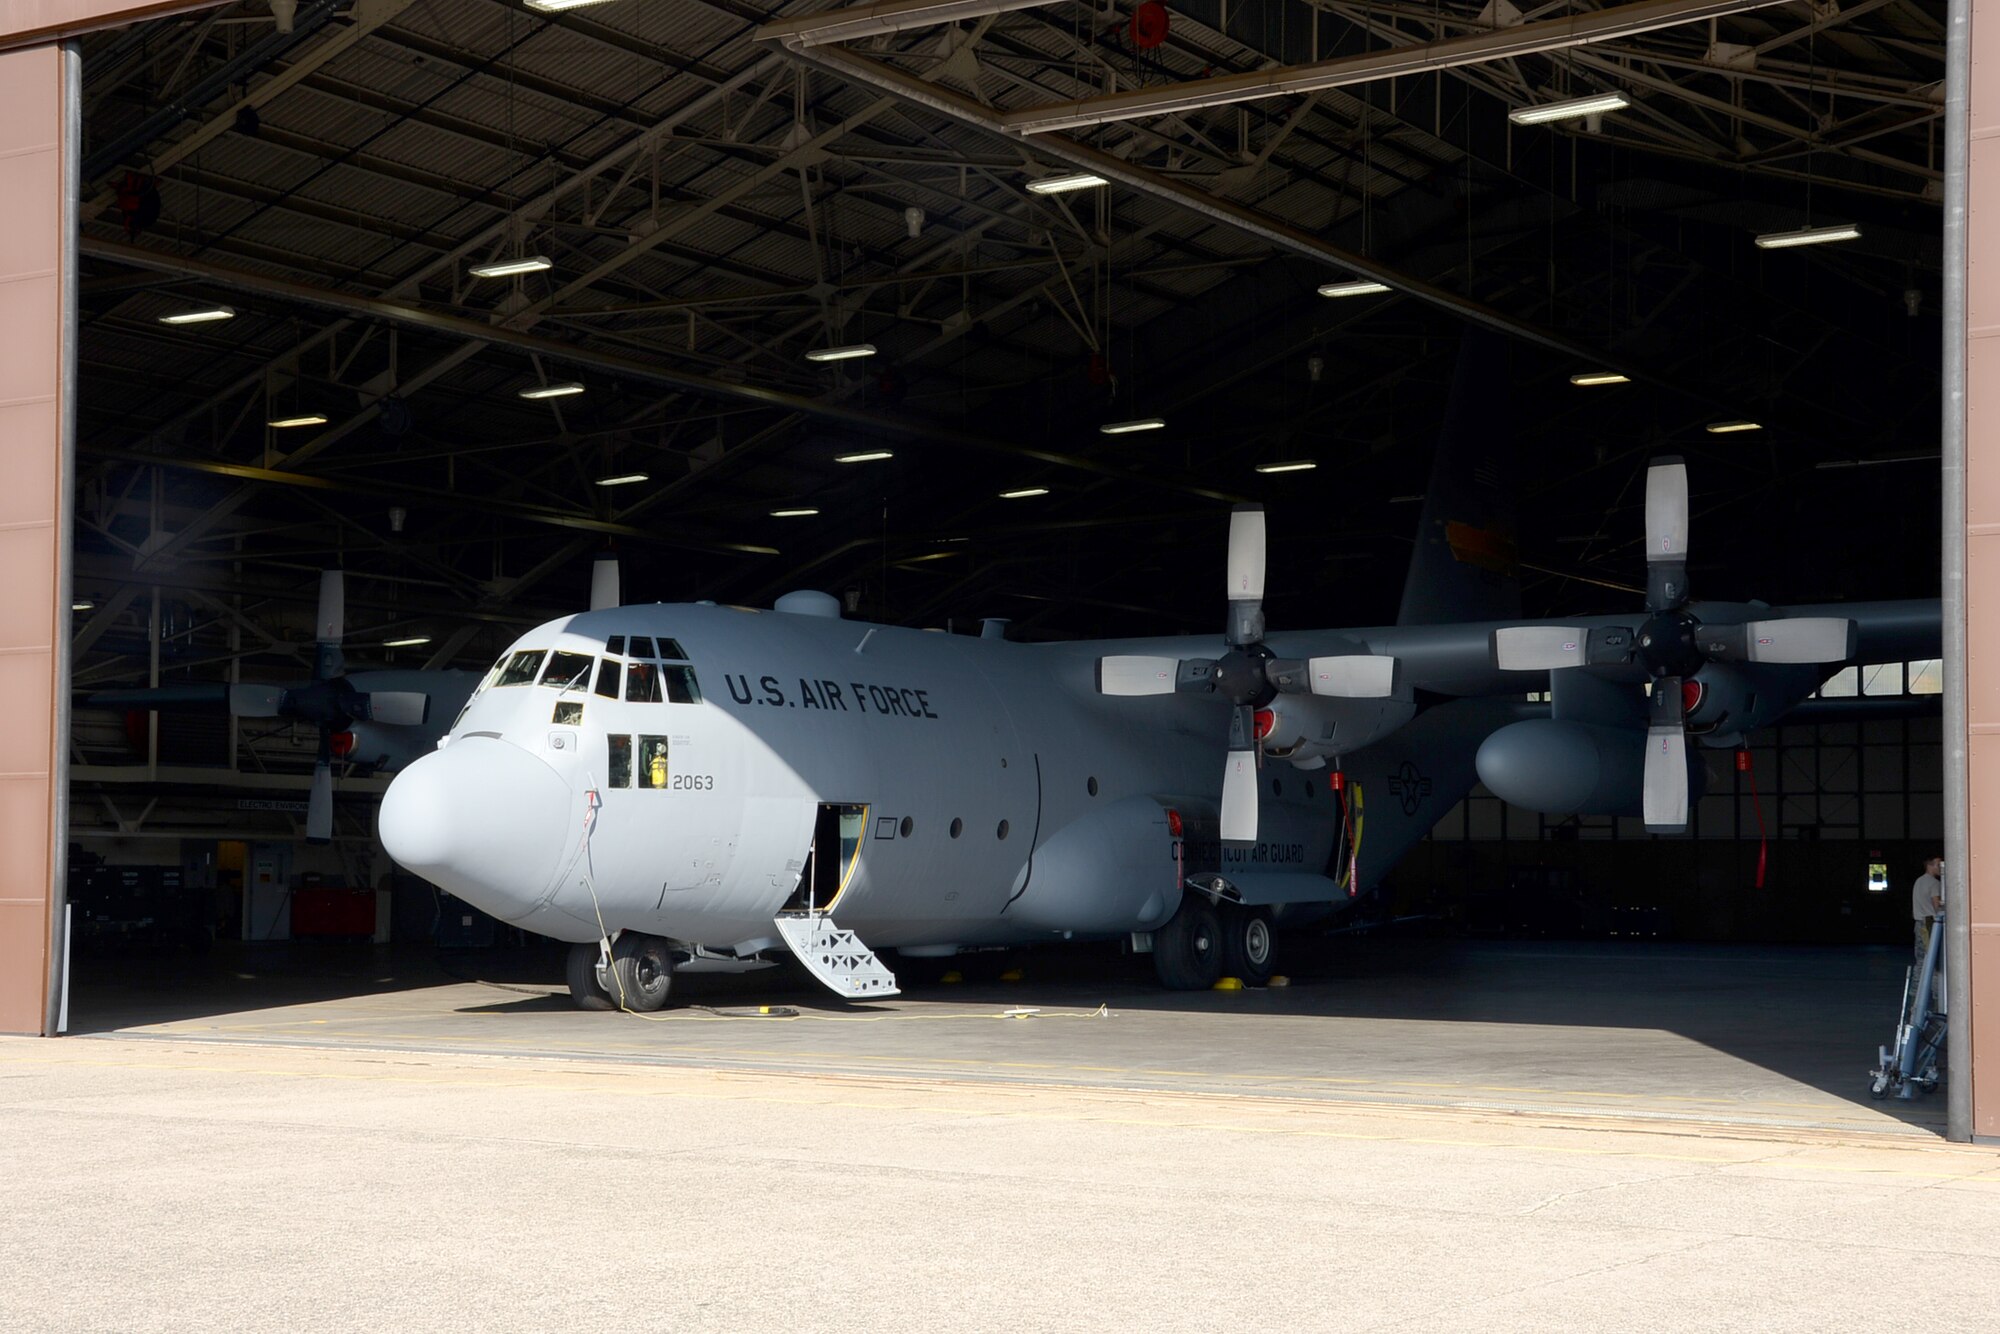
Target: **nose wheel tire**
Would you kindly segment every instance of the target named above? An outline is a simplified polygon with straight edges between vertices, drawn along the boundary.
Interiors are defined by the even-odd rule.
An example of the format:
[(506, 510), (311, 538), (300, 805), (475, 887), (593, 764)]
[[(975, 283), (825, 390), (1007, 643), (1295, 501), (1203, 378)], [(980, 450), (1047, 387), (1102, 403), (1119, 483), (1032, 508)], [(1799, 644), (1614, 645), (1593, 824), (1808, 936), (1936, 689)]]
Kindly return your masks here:
[(628, 931), (620, 935), (612, 948), (613, 985), (609, 989), (612, 1002), (632, 1011), (647, 1012), (659, 1010), (666, 1004), (671, 992), (674, 960), (669, 942), (659, 937), (636, 934)]
[(1202, 990), (1211, 988), (1221, 975), (1223, 932), (1217, 913), (1207, 900), (1189, 892), (1171, 919), (1155, 933), (1153, 957), (1158, 979), (1163, 986), (1176, 990)]
[(1238, 978), (1248, 986), (1265, 986), (1275, 971), (1275, 944), (1268, 912), (1262, 909), (1231, 906), (1221, 912), (1221, 975)]
[(614, 1008), (614, 1000), (598, 980), (597, 966), (601, 949), (596, 941), (572, 945), (567, 958), (566, 978), (575, 1004), (581, 1009), (602, 1011)]

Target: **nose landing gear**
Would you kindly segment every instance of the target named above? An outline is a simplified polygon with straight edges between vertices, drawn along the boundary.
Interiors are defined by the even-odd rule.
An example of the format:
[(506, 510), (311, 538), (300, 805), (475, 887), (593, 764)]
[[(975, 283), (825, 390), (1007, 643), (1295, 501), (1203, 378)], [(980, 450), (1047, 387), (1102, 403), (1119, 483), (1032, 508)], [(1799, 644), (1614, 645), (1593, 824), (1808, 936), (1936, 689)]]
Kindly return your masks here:
[(586, 942), (572, 946), (567, 964), (567, 979), (574, 1002), (585, 1010), (623, 1009), (643, 1013), (663, 1009), (671, 995), (675, 958), (672, 943), (662, 938), (624, 930), (611, 946), (608, 968), (599, 942)]

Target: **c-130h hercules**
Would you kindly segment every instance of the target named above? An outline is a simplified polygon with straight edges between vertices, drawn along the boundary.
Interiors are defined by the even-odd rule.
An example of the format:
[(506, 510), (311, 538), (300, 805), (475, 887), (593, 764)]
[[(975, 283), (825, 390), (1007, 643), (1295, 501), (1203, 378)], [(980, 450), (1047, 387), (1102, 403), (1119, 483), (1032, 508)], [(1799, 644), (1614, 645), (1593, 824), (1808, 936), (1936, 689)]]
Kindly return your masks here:
[[(1646, 738), (1702, 732), (1711, 701), (1737, 710), (1732, 727), (1763, 726), (1811, 691), (1830, 668), (1765, 664), (1917, 657), (1938, 635), (1936, 602), (1787, 609), (1653, 599), (1678, 634), (1726, 645), (1689, 654), (1604, 648), (1614, 617), (1578, 622), (1592, 664), (1553, 673), (1588, 676), (1628, 705), (1589, 713), (1585, 748), (1525, 699), (1554, 663), (1495, 663), (1494, 636), (1520, 619), (1504, 463), (1471, 452), (1474, 415), (1491, 406), (1469, 358), (1461, 364), (1397, 626), (1265, 633), (1263, 511), (1247, 505), (1230, 514), (1224, 637), (1029, 644), (846, 621), (826, 594), (792, 593), (769, 612), (696, 604), (615, 607), (552, 621), (521, 637), (498, 661), (443, 741), (395, 778), (381, 806), (380, 837), (397, 862), (504, 921), (573, 944), (567, 979), (582, 1007), (655, 1010), (667, 1002), (676, 970), (747, 970), (785, 949), (844, 997), (894, 995), (896, 981), (875, 950), (930, 957), (979, 946), (1127, 937), (1150, 947), (1163, 985), (1205, 988), (1226, 972), (1255, 985), (1273, 974), (1272, 927), (1331, 915), (1368, 890), (1474, 786), (1480, 747), (1499, 733), (1513, 752), (1554, 758), (1514, 782), (1513, 801), (1578, 800), (1572, 764), (1592, 765), (1581, 801), (1594, 810), (1636, 810), (1669, 785)], [(1705, 698), (1648, 730), (1643, 685), (1648, 678), (1702, 681)], [(1684, 470), (1677, 498), (1648, 499), (1648, 518), (1687, 533)], [(1503, 656), (1525, 642), (1503, 633)]]

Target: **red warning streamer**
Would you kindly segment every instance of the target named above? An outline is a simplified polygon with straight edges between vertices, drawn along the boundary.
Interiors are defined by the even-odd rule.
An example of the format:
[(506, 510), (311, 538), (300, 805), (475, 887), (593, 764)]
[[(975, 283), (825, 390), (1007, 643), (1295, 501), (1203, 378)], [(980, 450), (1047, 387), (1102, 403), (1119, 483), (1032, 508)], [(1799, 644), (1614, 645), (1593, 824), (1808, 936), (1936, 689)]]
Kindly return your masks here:
[(1761, 889), (1765, 886), (1768, 852), (1768, 835), (1756, 785), (1751, 751), (1747, 748), (1739, 748), (1736, 752), (1737, 771), (1745, 775), (1752, 799), (1760, 834), (1760, 844), (1755, 883), (1756, 888)]

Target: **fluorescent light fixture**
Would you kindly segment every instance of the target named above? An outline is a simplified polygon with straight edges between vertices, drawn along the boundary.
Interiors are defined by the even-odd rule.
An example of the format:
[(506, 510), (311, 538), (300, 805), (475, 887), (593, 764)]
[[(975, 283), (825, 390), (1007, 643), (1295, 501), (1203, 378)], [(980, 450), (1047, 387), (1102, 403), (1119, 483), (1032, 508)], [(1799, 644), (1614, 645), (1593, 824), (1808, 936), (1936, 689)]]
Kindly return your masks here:
[(415, 647), (430, 643), (432, 638), (428, 636), (414, 636), (384, 642), (382, 647), (391, 648)]
[(228, 320), (235, 317), (236, 313), (233, 308), (225, 306), (213, 306), (182, 311), (160, 316), (158, 322), (170, 325), (185, 325)]
[(1091, 172), (1077, 172), (1029, 180), (1026, 187), (1030, 192), (1044, 195), (1062, 193), (1108, 185), (1108, 179)]
[(1391, 290), (1387, 285), (1371, 280), (1352, 280), (1340, 282), (1330, 282), (1319, 286), (1317, 290), (1320, 295), (1331, 298), (1346, 297), (1386, 292)]
[(873, 450), (836, 456), (834, 462), (848, 464), (887, 460), (893, 457), (893, 452), (888, 450)]
[(817, 516), (821, 512), (815, 508), (791, 508), (770, 511), (770, 517), (785, 518)]
[(266, 426), (276, 429), (284, 429), (324, 425), (329, 421), (324, 414), (308, 413), (290, 417), (269, 419)]
[(1629, 383), (1629, 377), (1620, 373), (1608, 371), (1574, 373), (1568, 378), (1571, 384), (1577, 386), (1596, 386)]
[(805, 353), (806, 360), (816, 362), (831, 362), (868, 357), (876, 354), (877, 350), (873, 344), (863, 344), (845, 345), (812, 350)]
[(607, 3), (609, 0), (524, 0), (525, 6), (532, 10), (548, 13), (556, 13), (602, 3)]
[(1149, 417), (1140, 419), (1102, 424), (1099, 428), (1101, 434), (1114, 435), (1161, 429), (1166, 425), (1164, 419), (1159, 417)]
[(1860, 239), (1861, 232), (1857, 225), (1841, 224), (1758, 235), (1754, 240), (1757, 247), (1767, 249), (1780, 249)]
[(1314, 460), (1296, 460), (1290, 461), (1256, 465), (1255, 471), (1262, 474), (1288, 473), (1315, 469), (1317, 465)]
[(595, 484), (601, 487), (611, 487), (643, 483), (650, 480), (649, 474), (642, 472), (635, 472), (626, 474), (611, 476), (597, 479)]
[(470, 267), (468, 271), (472, 276), (482, 278), (498, 278), (550, 270), (554, 265), (546, 256), (532, 255), (511, 260), (499, 261)]
[(1726, 434), (1762, 430), (1761, 423), (1748, 420), (1732, 420), (1709, 423), (1705, 428), (1709, 434)]
[(1006, 499), (1018, 499), (1038, 497), (1049, 494), (1048, 488), (1030, 487), (1006, 491), (999, 493), (999, 498)]
[(1604, 114), (1628, 108), (1632, 103), (1622, 94), (1615, 92), (1520, 108), (1509, 113), (1509, 120), (1516, 124), (1532, 125)]
[(518, 391), (518, 397), (528, 400), (539, 400), (578, 395), (585, 393), (585, 386), (579, 382), (570, 381), (528, 387)]
[(89, 600), (80, 600), (72, 602), (72, 612), (86, 612), (94, 609), (95, 603)]

